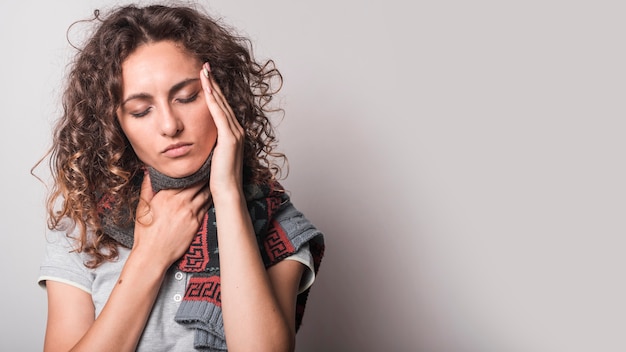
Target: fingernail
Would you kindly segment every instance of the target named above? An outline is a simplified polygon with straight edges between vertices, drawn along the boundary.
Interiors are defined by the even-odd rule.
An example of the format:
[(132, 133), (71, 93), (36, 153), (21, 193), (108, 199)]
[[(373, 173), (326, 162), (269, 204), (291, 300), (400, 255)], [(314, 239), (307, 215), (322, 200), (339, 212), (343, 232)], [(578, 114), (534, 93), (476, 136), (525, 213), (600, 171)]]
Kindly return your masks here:
[(209, 78), (209, 74), (211, 70), (209, 62), (205, 62), (203, 65), (203, 69), (202, 71), (204, 75), (208, 78)]

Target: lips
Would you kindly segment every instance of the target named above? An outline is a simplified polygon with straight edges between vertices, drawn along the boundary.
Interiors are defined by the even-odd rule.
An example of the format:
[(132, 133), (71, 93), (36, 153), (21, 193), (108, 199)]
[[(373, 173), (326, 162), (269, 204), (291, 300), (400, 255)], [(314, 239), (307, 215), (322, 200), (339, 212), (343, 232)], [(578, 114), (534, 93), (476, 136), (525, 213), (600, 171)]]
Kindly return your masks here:
[(191, 149), (192, 144), (188, 143), (177, 143), (175, 144), (169, 145), (168, 147), (163, 150), (162, 154), (169, 157), (178, 157), (186, 155)]

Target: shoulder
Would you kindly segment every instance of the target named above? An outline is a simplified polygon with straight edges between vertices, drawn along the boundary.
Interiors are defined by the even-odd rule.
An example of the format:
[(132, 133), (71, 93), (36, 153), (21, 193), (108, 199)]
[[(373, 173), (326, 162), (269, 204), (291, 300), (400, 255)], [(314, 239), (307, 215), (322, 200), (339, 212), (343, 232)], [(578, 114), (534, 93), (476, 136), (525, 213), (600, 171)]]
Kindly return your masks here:
[(80, 244), (77, 238), (78, 232), (74, 223), (68, 219), (59, 224), (56, 230), (51, 230), (46, 233), (44, 244), (44, 256), (40, 265), (38, 284), (44, 288), (48, 280), (63, 282), (79, 288), (89, 293), (91, 292), (92, 270), (86, 267), (85, 263), (89, 260), (88, 255), (80, 251)]

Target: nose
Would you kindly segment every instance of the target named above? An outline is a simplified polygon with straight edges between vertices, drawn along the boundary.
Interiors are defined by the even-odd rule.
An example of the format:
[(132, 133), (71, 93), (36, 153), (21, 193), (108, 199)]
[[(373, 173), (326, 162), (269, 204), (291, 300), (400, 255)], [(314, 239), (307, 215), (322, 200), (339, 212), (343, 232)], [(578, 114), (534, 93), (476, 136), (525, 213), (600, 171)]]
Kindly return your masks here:
[(173, 137), (179, 134), (183, 130), (184, 126), (182, 121), (177, 115), (170, 107), (166, 105), (163, 109), (161, 109), (162, 112), (160, 120), (160, 124), (161, 134), (164, 136)]

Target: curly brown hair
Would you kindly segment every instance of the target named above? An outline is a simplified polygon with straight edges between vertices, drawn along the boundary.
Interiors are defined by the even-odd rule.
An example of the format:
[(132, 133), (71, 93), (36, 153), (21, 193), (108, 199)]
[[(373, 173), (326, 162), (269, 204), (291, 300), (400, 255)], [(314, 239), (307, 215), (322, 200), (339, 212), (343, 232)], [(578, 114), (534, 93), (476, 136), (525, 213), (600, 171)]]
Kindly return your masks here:
[(117, 201), (116, 208), (127, 209), (126, 221), (134, 216), (131, 210), (139, 197), (137, 178), (142, 174), (143, 164), (137, 157), (118, 123), (116, 113), (122, 98), (121, 67), (125, 59), (141, 45), (167, 40), (176, 42), (202, 62), (210, 61), (215, 79), (246, 133), (244, 151), (245, 182), (257, 184), (270, 181), (280, 175), (281, 167), (286, 161), (285, 155), (274, 150), (277, 141), (268, 114), (281, 109), (270, 109), (269, 102), (282, 85), (282, 77), (271, 59), (260, 64), (253, 58), (251, 41), (197, 8), (186, 6), (151, 5), (143, 7), (131, 5), (115, 9), (104, 17), (97, 9), (89, 22), (95, 22), (94, 32), (76, 55), (69, 71), (62, 100), (63, 114), (54, 128), (53, 143), (50, 152), (50, 166), (54, 183), (48, 198), (49, 229), (60, 229), (64, 218), (72, 219), (77, 227), (77, 250), (86, 252), (93, 259), (85, 265), (95, 268), (103, 262), (117, 257), (117, 244), (103, 233), (98, 214), (98, 200), (105, 193)]

